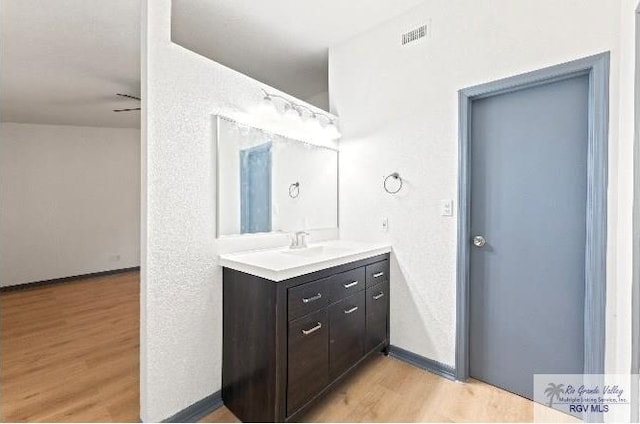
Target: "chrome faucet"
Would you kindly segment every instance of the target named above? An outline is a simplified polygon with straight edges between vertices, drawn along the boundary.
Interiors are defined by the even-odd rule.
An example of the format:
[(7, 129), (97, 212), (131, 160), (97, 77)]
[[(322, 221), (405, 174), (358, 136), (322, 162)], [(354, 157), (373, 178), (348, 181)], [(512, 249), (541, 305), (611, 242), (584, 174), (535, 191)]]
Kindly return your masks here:
[(293, 234), (290, 247), (292, 249), (298, 249), (307, 248), (306, 237), (307, 236), (311, 235), (307, 232), (305, 231), (297, 231)]

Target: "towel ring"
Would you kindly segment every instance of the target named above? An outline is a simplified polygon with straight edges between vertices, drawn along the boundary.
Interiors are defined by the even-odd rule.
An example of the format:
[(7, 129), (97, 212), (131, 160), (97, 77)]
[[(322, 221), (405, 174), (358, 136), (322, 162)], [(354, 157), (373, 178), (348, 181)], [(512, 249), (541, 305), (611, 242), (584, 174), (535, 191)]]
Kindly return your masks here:
[[(403, 180), (399, 174), (398, 172), (394, 172), (386, 177), (383, 184), (385, 191), (390, 194), (396, 194), (402, 189), (403, 185)], [(399, 181), (399, 185), (397, 189), (393, 190), (389, 189), (388, 184), (390, 180), (391, 179), (398, 181)]]
[(300, 188), (300, 183), (298, 182), (294, 182), (296, 183), (292, 183), (289, 187), (289, 196), (292, 198), (296, 198), (299, 196)]

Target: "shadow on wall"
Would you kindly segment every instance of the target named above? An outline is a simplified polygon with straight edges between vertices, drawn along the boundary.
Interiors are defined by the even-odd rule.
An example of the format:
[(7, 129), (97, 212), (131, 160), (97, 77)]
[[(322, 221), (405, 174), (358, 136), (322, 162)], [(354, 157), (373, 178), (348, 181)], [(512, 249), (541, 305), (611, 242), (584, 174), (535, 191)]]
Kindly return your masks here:
[(421, 282), (411, 277), (401, 264), (396, 251), (391, 256), (390, 270), (391, 276), (391, 327), (390, 332), (391, 344), (422, 356), (433, 359), (433, 354), (437, 348), (434, 340), (439, 336), (430, 333), (429, 328), (439, 328), (439, 325), (430, 327), (429, 323), (438, 322), (437, 316), (431, 312), (427, 299), (423, 297), (417, 286)]

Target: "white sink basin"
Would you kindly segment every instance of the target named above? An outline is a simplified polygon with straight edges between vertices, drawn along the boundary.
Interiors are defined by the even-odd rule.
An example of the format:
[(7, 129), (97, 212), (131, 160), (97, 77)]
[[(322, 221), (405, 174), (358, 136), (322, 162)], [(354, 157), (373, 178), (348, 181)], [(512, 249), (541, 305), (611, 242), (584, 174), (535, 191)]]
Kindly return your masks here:
[(341, 255), (349, 250), (345, 248), (326, 246), (319, 245), (321, 246), (316, 246), (297, 249), (292, 249), (281, 251), (282, 254), (306, 257), (328, 256), (337, 255)]
[(309, 247), (300, 249), (280, 248), (233, 253), (220, 255), (219, 262), (221, 266), (226, 267), (274, 281), (281, 281), (335, 266), (391, 252), (391, 246), (386, 243), (368, 243), (340, 240), (333, 240), (310, 244)]

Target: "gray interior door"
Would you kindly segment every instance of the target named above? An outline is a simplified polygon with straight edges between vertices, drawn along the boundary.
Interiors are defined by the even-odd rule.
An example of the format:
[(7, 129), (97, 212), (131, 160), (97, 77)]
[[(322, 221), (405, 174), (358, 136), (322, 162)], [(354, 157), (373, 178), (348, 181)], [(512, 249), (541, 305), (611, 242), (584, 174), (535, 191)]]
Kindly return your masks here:
[[(588, 76), (581, 76), (473, 101), (471, 108), (471, 229), (469, 337), (470, 376), (531, 399), (533, 395), (533, 374), (582, 374), (584, 367), (584, 316), (588, 127)], [(475, 245), (473, 236), (483, 236), (487, 243), (480, 247)]]

